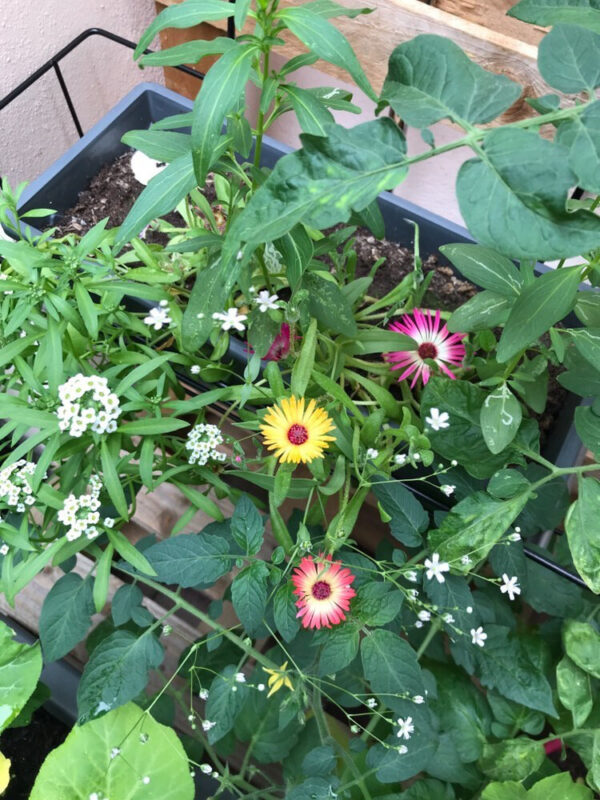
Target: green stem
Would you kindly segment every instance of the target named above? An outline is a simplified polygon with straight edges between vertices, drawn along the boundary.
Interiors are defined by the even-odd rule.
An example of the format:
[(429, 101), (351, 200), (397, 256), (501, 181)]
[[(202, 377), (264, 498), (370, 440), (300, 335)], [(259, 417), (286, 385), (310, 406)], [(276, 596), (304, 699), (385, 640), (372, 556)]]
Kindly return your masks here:
[[(264, 111), (259, 109), (257, 123), (255, 145), (254, 164), (255, 168), (259, 169), (260, 163), (263, 137), (265, 128), (265, 115)], [(263, 91), (269, 75), (270, 50), (266, 49), (263, 56), (263, 64), (261, 88)], [(268, 35), (268, 31), (265, 31), (265, 35)], [(261, 94), (261, 102), (262, 100), (262, 92)]]
[(439, 619), (435, 619), (431, 624), (427, 633), (424, 639), (418, 649), (416, 655), (419, 661), (421, 657), (425, 652), (427, 648), (439, 630), (441, 626), (441, 622)]

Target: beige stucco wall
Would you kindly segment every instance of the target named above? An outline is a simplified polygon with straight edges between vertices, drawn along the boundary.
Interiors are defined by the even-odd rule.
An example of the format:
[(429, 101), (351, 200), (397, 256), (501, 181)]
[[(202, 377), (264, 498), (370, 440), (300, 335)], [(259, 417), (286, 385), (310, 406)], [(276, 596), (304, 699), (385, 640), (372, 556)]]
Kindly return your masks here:
[[(101, 27), (135, 41), (155, 14), (153, 0), (0, 0), (0, 98), (4, 95), (83, 30), (92, 27)], [(33, 179), (67, 149), (78, 138), (53, 72), (48, 74), (0, 113), (0, 174), (14, 182)], [(84, 131), (92, 125), (137, 83), (143, 80), (163, 80), (161, 70), (140, 70), (133, 62), (130, 50), (98, 37), (91, 37), (61, 63), (61, 68), (72, 94)]]

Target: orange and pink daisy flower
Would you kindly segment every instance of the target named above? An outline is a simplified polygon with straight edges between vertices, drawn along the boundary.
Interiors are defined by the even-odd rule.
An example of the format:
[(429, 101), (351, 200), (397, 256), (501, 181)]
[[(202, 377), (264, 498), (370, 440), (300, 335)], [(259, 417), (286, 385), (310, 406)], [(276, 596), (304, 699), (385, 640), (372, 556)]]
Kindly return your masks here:
[(340, 561), (332, 562), (332, 555), (324, 557), (321, 553), (316, 562), (311, 555), (303, 558), (291, 577), (295, 587), (294, 592), (298, 597), (296, 604), (299, 610), (297, 615), (300, 619), (304, 628), (313, 628), (330, 627), (338, 624), (347, 618), (344, 612), (349, 611), (351, 598), (356, 594), (351, 585), (355, 578), (349, 569), (343, 567)]
[(415, 350), (404, 350), (387, 353), (383, 356), (391, 365), (391, 370), (403, 370), (397, 380), (401, 381), (413, 375), (411, 385), (412, 389), (421, 376), (423, 384), (427, 383), (432, 371), (426, 360), (434, 361), (439, 369), (451, 379), (456, 377), (447, 365), (460, 366), (465, 356), (465, 348), (461, 341), (468, 335), (464, 333), (450, 334), (445, 324), (441, 324), (440, 311), (435, 311), (435, 316), (429, 311), (414, 309), (412, 314), (405, 314), (399, 322), (394, 322), (389, 326), (390, 330), (410, 336), (418, 346)]

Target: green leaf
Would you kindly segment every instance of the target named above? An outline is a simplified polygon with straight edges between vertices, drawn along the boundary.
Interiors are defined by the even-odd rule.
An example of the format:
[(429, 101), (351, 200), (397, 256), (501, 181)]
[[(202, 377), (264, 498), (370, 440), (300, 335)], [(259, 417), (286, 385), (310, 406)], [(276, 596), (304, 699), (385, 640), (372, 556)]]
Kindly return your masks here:
[(556, 670), (558, 695), (561, 702), (572, 714), (574, 728), (582, 728), (592, 709), (593, 701), (590, 676), (566, 656), (558, 664)]
[(522, 87), (506, 77), (489, 72), (473, 62), (468, 57), (454, 42), (442, 36), (422, 34), (396, 47), (390, 56), (388, 71), (381, 96), (408, 125), (419, 128), (425, 128), (445, 118), (472, 123), (483, 123), (491, 121), (513, 104), (521, 95)]
[(402, 166), (406, 150), (406, 142), (403, 134), (390, 119), (378, 119), (347, 129), (337, 125), (329, 126), (326, 137), (319, 137), (308, 134), (301, 134), (302, 148), (281, 158), (268, 178), (256, 192), (231, 226), (230, 236), (255, 243), (270, 241), (281, 237), (301, 221), (308, 226), (322, 229), (348, 220), (352, 209), (359, 211), (369, 205), (381, 191), (396, 187), (406, 177), (406, 168)]
[(485, 743), (483, 753), (479, 761), (479, 766), (487, 777), (494, 779), (524, 780), (541, 766), (545, 756), (544, 749), (541, 742), (522, 737), (493, 744)]
[(134, 52), (134, 58), (139, 58), (158, 33), (167, 28), (189, 28), (207, 21), (212, 21), (234, 16), (234, 6), (223, 0), (186, 0), (183, 3), (164, 9), (145, 30)]
[(587, 449), (593, 452), (597, 461), (600, 457), (600, 416), (594, 412), (593, 407), (587, 406), (578, 406), (575, 410), (575, 425), (577, 433)]
[(232, 583), (231, 592), (234, 609), (244, 628), (249, 635), (255, 635), (262, 625), (266, 609), (267, 597), (267, 580), (269, 573), (267, 565), (261, 561), (255, 561), (237, 574)]
[(278, 334), (281, 328), (281, 324), (272, 318), (269, 313), (264, 313), (257, 307), (250, 312), (248, 322), (248, 341), (253, 351), (261, 358), (265, 357)]
[(292, 582), (287, 582), (280, 587), (274, 597), (274, 618), (277, 629), (285, 641), (289, 643), (294, 639), (300, 627), (300, 623), (297, 617), (297, 609), (293, 592), (294, 588)]
[(199, 93), (194, 104), (192, 131), (193, 161), (194, 171), (198, 185), (203, 186), (209, 169), (216, 159), (216, 146), (221, 136), (221, 130), (224, 118), (237, 104), (249, 77), (253, 59), (257, 53), (256, 46), (252, 44), (237, 44), (235, 48), (227, 51), (211, 68), (206, 75)]
[(277, 15), (298, 39), (305, 44), (310, 51), (315, 53), (322, 59), (346, 71), (351, 75), (355, 82), (370, 99), (376, 101), (377, 97), (366, 76), (350, 44), (343, 34), (324, 17), (312, 10), (309, 5), (280, 9)]
[(365, 677), (374, 693), (380, 694), (383, 703), (393, 709), (396, 704), (396, 696), (409, 696), (424, 695), (424, 684), (416, 654), (408, 642), (391, 631), (378, 628), (362, 639), (360, 650)]
[(528, 498), (528, 493), (519, 494), (508, 500), (500, 501), (483, 492), (477, 492), (461, 500), (443, 519), (439, 528), (429, 533), (429, 545), (432, 550), (439, 553), (441, 560), (449, 562), (455, 570), (465, 573), (471, 569), (472, 565), (461, 563), (462, 556), (467, 555), (475, 562), (485, 559), (492, 548), (501, 538), (521, 512)]
[(567, 515), (565, 524), (569, 546), (575, 567), (590, 589), (596, 594), (600, 594), (600, 518), (598, 512), (600, 508), (600, 482), (593, 478), (580, 477), (578, 485), (579, 489), (578, 499), (573, 503)]
[[(226, 301), (229, 285), (224, 279), (221, 263), (217, 262), (197, 275), (183, 317), (181, 330), (183, 349), (190, 353), (195, 353), (206, 341), (212, 332), (214, 325), (212, 314), (218, 309), (222, 309)], [(235, 281), (238, 277), (241, 262), (236, 261), (230, 268), (230, 280)]]
[(122, 486), (117, 469), (114, 462), (107, 443), (104, 438), (101, 443), (101, 461), (104, 486), (111, 500), (118, 512), (123, 518), (127, 519), (128, 515), (128, 504)]
[[(194, 40), (160, 50), (156, 52), (143, 55), (140, 60), (140, 64), (144, 66), (177, 66), (187, 64), (195, 64), (206, 56), (224, 53), (236, 46), (235, 41), (226, 37), (216, 37), (208, 41), (200, 40)], [(222, 7), (225, 3), (219, 3)], [(176, 127), (186, 127), (182, 125)]]
[(326, 136), (326, 126), (334, 122), (333, 116), (327, 109), (324, 104), (309, 91), (295, 86), (288, 85), (284, 88), (289, 99), (302, 131), (308, 133), (320, 136)]
[(112, 600), (111, 607), (112, 617), (115, 625), (120, 626), (132, 619), (133, 611), (141, 605), (143, 600), (143, 594), (139, 586), (132, 584), (125, 584), (118, 589)]
[(144, 417), (119, 426), (118, 431), (130, 436), (141, 436), (170, 433), (188, 426), (189, 422), (172, 417)]
[(98, 316), (96, 307), (89, 293), (80, 281), (75, 281), (74, 284), (75, 297), (77, 301), (78, 310), (83, 320), (89, 335), (94, 340), (98, 335)]
[(536, 783), (529, 791), (527, 796), (528, 800), (592, 800), (592, 793), (589, 788), (581, 783), (574, 783), (568, 771), (563, 773), (544, 778)]
[(146, 688), (149, 670), (157, 668), (161, 664), (164, 654), (162, 646), (152, 634), (144, 633), (140, 638), (126, 630), (117, 630), (101, 642), (93, 651), (84, 669), (78, 689), (77, 698), (80, 725), (98, 717), (127, 703)]
[(305, 272), (301, 285), (309, 292), (308, 301), (309, 313), (314, 317), (328, 330), (349, 337), (354, 337), (358, 334), (356, 324), (351, 306), (336, 282), (325, 278), (316, 272)]
[(90, 576), (84, 580), (78, 575), (72, 572), (65, 575), (54, 584), (44, 599), (39, 622), (40, 638), (46, 663), (51, 662), (63, 657), (84, 639), (91, 625), (91, 617), (95, 610), (93, 596), (92, 580)]
[(144, 554), (156, 572), (160, 581), (169, 584), (177, 584), (183, 588), (189, 588), (200, 584), (210, 586), (231, 569), (232, 558), (229, 554), (229, 546), (226, 540), (219, 536), (203, 533), (201, 534), (183, 534), (161, 541), (145, 550)]
[(485, 160), (472, 159), (461, 165), (456, 186), (460, 210), (474, 238), (508, 256), (521, 259), (546, 260), (572, 256), (596, 248), (600, 233), (600, 219), (586, 209), (567, 214), (565, 209), (567, 195), (576, 180), (567, 163), (568, 152), (560, 145), (542, 138), (534, 132), (514, 128), (492, 130), (485, 139)]
[(581, 268), (574, 267), (557, 270), (551, 270), (538, 277), (529, 285), (525, 287), (512, 308), (499, 342), (497, 350), (498, 361), (505, 363), (534, 342), (553, 325), (564, 318), (572, 309), (575, 304), (577, 289), (581, 280)]
[(168, 164), (162, 171), (152, 178), (136, 200), (133, 206), (119, 229), (114, 247), (117, 251), (137, 235), (150, 222), (173, 210), (178, 204), (197, 184), (194, 172), (192, 157), (192, 153), (187, 153)]
[(543, 26), (549, 26), (559, 23), (571, 23), (580, 25), (600, 33), (600, 6), (597, 0), (522, 0), (512, 7), (507, 14), (527, 22)]
[(492, 453), (497, 454), (501, 452), (512, 442), (516, 435), (522, 420), (522, 410), (519, 402), (504, 382), (488, 394), (482, 406), (480, 419), (482, 432), (485, 442)]
[(450, 244), (440, 247), (440, 251), (456, 268), (464, 277), (481, 287), (491, 291), (498, 295), (514, 300), (520, 293), (522, 289), (522, 278), (515, 265), (511, 260), (491, 249), (477, 244)]
[[(50, 752), (40, 769), (29, 800), (87, 800), (94, 795), (100, 798), (126, 798), (130, 800), (146, 800), (153, 796), (166, 800), (194, 800), (194, 783), (190, 775), (188, 760), (180, 740), (174, 730), (159, 723), (148, 713), (131, 703), (83, 726), (75, 726), (63, 744)], [(161, 757), (149, 758), (148, 747)], [(110, 755), (117, 745), (120, 751), (117, 757)], [(141, 778), (149, 778), (149, 784), (145, 783)]]
[(418, 345), (412, 337), (395, 331), (374, 328), (363, 330), (361, 329), (359, 337), (349, 342), (344, 344), (344, 351), (350, 355), (356, 355), (372, 353), (383, 353), (398, 350), (416, 350)]
[(569, 333), (574, 342), (577, 349), (581, 354), (591, 365), (595, 369), (600, 369), (600, 328), (583, 328), (570, 330)]
[(231, 518), (231, 532), (233, 537), (239, 546), (247, 553), (253, 555), (259, 552), (262, 546), (264, 534), (264, 524), (260, 514), (253, 503), (247, 495), (243, 495), (237, 503)]
[(592, 93), (600, 83), (600, 35), (577, 25), (559, 23), (541, 40), (538, 52), (538, 68), (545, 81), (551, 86), (564, 93), (575, 94), (584, 91)]
[(571, 620), (566, 622), (563, 628), (563, 642), (566, 653), (573, 662), (585, 672), (600, 679), (600, 635), (589, 623)]
[(220, 674), (216, 675), (211, 684), (206, 709), (206, 719), (217, 723), (208, 733), (208, 740), (212, 744), (218, 741), (231, 730), (238, 715), (241, 711), (248, 696), (249, 689), (245, 683), (237, 683), (234, 676), (238, 669), (234, 665), (226, 667)]
[[(133, 130), (127, 132), (122, 138), (122, 143), (142, 152), (154, 160), (162, 162), (171, 162), (177, 158), (185, 155), (191, 151), (191, 135), (175, 132), (167, 132), (148, 130)], [(133, 277), (130, 273), (128, 277)]]
[(372, 488), (375, 495), (386, 513), (391, 517), (390, 524), (390, 529), (393, 536), (408, 547), (416, 547), (422, 544), (422, 533), (427, 529), (429, 522), (428, 514), (414, 495), (399, 481), (389, 481), (383, 476), (375, 476)]
[(600, 193), (600, 102), (596, 102), (591, 105), (580, 115), (572, 119), (563, 121), (558, 127), (555, 139), (558, 144), (568, 149), (568, 165), (577, 177), (578, 185), (590, 192)]
[(298, 398), (303, 398), (312, 374), (314, 365), (316, 348), (317, 328), (317, 321), (314, 317), (310, 323), (304, 337), (300, 354), (295, 363), (292, 371), (291, 380), (291, 388), (292, 394)]
[(29, 645), (17, 642), (14, 638), (14, 632), (6, 623), (0, 622), (0, 732), (9, 726), (17, 717), (36, 688), (42, 669), (42, 656), (39, 643)]
[(359, 645), (359, 632), (357, 628), (349, 624), (336, 627), (332, 631), (327, 630), (322, 638), (323, 644), (319, 657), (318, 676), (331, 676), (347, 667), (355, 658), (358, 653)]
[(282, 254), (282, 260), (285, 265), (286, 271), (286, 276), (292, 289), (295, 290), (298, 286), (305, 270), (309, 264), (312, 258), (314, 249), (312, 242), (305, 229), (302, 225), (296, 225), (290, 232), (274, 242), (275, 247)]
[(368, 583), (360, 587), (356, 599), (353, 603), (353, 612), (366, 626), (382, 626), (394, 621), (400, 612), (404, 597), (403, 593), (399, 590), (392, 590), (388, 582), (380, 582), (376, 583)]
[(509, 781), (511, 782), (495, 782), (488, 785), (484, 790), (482, 794), (482, 800), (527, 800), (528, 796), (528, 792), (520, 782)]

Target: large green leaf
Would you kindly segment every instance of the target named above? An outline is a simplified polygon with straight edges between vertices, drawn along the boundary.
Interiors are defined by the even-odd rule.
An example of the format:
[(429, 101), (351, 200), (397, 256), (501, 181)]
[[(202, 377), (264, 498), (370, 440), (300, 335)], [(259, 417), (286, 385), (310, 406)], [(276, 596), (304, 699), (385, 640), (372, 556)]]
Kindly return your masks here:
[(481, 409), (480, 419), (483, 437), (488, 447), (492, 453), (497, 454), (501, 452), (512, 442), (516, 435), (522, 419), (522, 411), (520, 403), (504, 382), (489, 392)]
[(360, 210), (368, 206), (382, 190), (393, 188), (405, 178), (406, 170), (402, 165), (406, 150), (406, 140), (397, 126), (390, 119), (377, 119), (348, 129), (335, 125), (328, 127), (328, 137), (319, 137), (306, 134), (301, 135), (302, 148), (280, 159), (269, 177), (253, 196), (245, 209), (233, 223), (230, 235), (233, 239), (258, 243), (277, 239), (292, 229), (300, 221), (315, 228), (322, 229), (348, 220), (351, 210)]
[(192, 27), (206, 21), (212, 21), (226, 18), (234, 15), (235, 6), (223, 0), (186, 0), (180, 4), (168, 7), (157, 16), (144, 32), (134, 52), (134, 57), (138, 58), (148, 46), (159, 32), (167, 28), (185, 28)]
[(382, 701), (388, 706), (394, 709), (396, 697), (424, 695), (423, 680), (415, 652), (408, 642), (391, 631), (377, 628), (362, 640), (360, 648), (364, 674), (373, 692), (382, 695)]
[(248, 686), (244, 683), (238, 683), (235, 679), (237, 666), (231, 665), (226, 667), (221, 673), (216, 675), (211, 684), (206, 709), (206, 719), (211, 722), (216, 723), (208, 733), (209, 742), (213, 743), (218, 741), (231, 730), (239, 713), (243, 707), (249, 692)]
[(571, 23), (581, 25), (600, 33), (600, 0), (521, 0), (508, 11), (508, 15), (512, 16), (527, 22), (543, 26), (549, 26), (559, 23)]
[(523, 290), (513, 306), (500, 339), (497, 350), (497, 359), (502, 363), (508, 361), (528, 346), (532, 344), (553, 325), (567, 316), (574, 306), (578, 287), (581, 280), (581, 267), (573, 267), (549, 271), (538, 277)]
[(257, 54), (256, 46), (252, 44), (240, 44), (235, 48), (227, 51), (209, 70), (194, 104), (192, 130), (193, 163), (197, 184), (203, 186), (209, 169), (217, 157), (216, 146), (221, 136), (221, 129), (225, 117), (237, 104), (249, 77), (253, 59)]
[(261, 548), (263, 542), (264, 530), (264, 523), (259, 512), (254, 504), (247, 495), (243, 495), (237, 503), (231, 518), (231, 532), (236, 542), (242, 548), (244, 552), (252, 555), (256, 554)]
[(200, 585), (212, 585), (223, 575), (227, 573), (232, 565), (232, 558), (229, 554), (229, 545), (223, 537), (202, 533), (200, 534), (183, 534), (161, 541), (147, 549), (144, 554), (156, 572), (160, 581), (169, 584), (177, 584), (184, 588)]
[(373, 483), (373, 491), (382, 508), (391, 517), (389, 524), (393, 536), (408, 547), (415, 547), (420, 545), (422, 541), (422, 533), (426, 530), (429, 523), (429, 516), (415, 496), (398, 481), (387, 481), (384, 476), (378, 476)]
[(448, 329), (452, 332), (474, 332), (492, 329), (505, 323), (508, 318), (514, 300), (486, 289), (476, 294), (452, 313), (448, 323)]
[(600, 83), (600, 35), (577, 25), (565, 24), (558, 24), (541, 41), (538, 52), (538, 65), (541, 75), (548, 84), (565, 93), (593, 92)]
[(416, 37), (396, 47), (390, 56), (388, 71), (381, 96), (408, 125), (420, 128), (425, 128), (444, 118), (471, 123), (484, 123), (492, 120), (512, 105), (520, 96), (522, 88), (510, 79), (490, 72), (471, 61), (461, 48), (449, 39), (441, 36), (425, 34)]
[(324, 327), (335, 333), (339, 333), (347, 337), (353, 337), (357, 335), (357, 328), (351, 306), (336, 282), (325, 278), (319, 273), (311, 271), (305, 272), (302, 282), (302, 287), (309, 291), (308, 302), (310, 314), (315, 317)]
[(16, 718), (24, 707), (36, 688), (42, 669), (42, 656), (39, 643), (29, 645), (17, 642), (14, 638), (14, 632), (6, 623), (0, 622), (0, 732), (10, 725)]
[(185, 351), (193, 353), (203, 345), (210, 335), (215, 324), (211, 314), (217, 310), (223, 308), (228, 292), (239, 274), (241, 261), (234, 258), (230, 264), (227, 278), (225, 278), (222, 262), (217, 262), (197, 275), (182, 319), (182, 344)]
[(359, 645), (359, 629), (349, 624), (339, 626), (330, 631), (326, 631), (323, 638), (324, 643), (319, 656), (318, 674), (322, 676), (333, 675), (348, 666), (354, 659), (358, 653)]
[(568, 162), (578, 181), (578, 185), (588, 191), (596, 193), (600, 193), (600, 100), (591, 105), (579, 116), (561, 123), (558, 127), (555, 140), (569, 151)]
[(572, 661), (584, 671), (600, 679), (600, 635), (590, 623), (573, 620), (566, 622), (563, 631), (563, 640), (565, 651)]
[(140, 60), (140, 64), (147, 66), (175, 66), (185, 64), (194, 64), (208, 55), (222, 54), (236, 46), (235, 40), (225, 37), (216, 37), (208, 41), (202, 40), (194, 40), (144, 55)]
[(522, 278), (515, 265), (511, 260), (491, 249), (477, 244), (451, 244), (440, 247), (440, 251), (459, 271), (463, 276), (481, 287), (501, 296), (514, 300), (519, 294), (522, 288)]
[(583, 478), (579, 479), (579, 496), (568, 512), (565, 524), (569, 546), (575, 567), (590, 589), (600, 595), (600, 482), (593, 478)]
[(573, 728), (582, 728), (592, 709), (593, 701), (590, 676), (582, 670), (565, 655), (556, 667), (557, 683), (557, 689), (560, 701), (573, 715)]
[(491, 783), (483, 790), (482, 800), (592, 800), (592, 791), (583, 784), (574, 783), (568, 771), (561, 773), (547, 777), (539, 781), (527, 791), (522, 784), (512, 781)]
[(585, 446), (589, 450), (593, 453), (596, 460), (600, 459), (600, 415), (596, 413), (592, 406), (578, 406), (575, 411), (575, 425), (577, 433)]
[(267, 565), (259, 560), (247, 566), (235, 576), (231, 588), (232, 602), (236, 613), (247, 633), (252, 636), (256, 635), (263, 623), (267, 601), (267, 580), (269, 573)]
[(302, 131), (308, 133), (321, 136), (326, 135), (326, 126), (334, 122), (334, 118), (322, 102), (309, 91), (295, 86), (287, 85), (285, 90)]
[(173, 210), (177, 205), (196, 185), (191, 153), (186, 153), (173, 161), (151, 180), (136, 200), (132, 208), (120, 228), (114, 246), (118, 249), (138, 234), (151, 221)]
[(129, 702), (146, 688), (149, 671), (159, 666), (163, 659), (164, 651), (157, 639), (151, 633), (146, 633), (139, 637), (126, 630), (117, 630), (101, 642), (93, 651), (84, 669), (78, 689), (77, 698), (80, 725), (94, 719)]
[(457, 194), (461, 212), (473, 236), (484, 244), (514, 258), (547, 260), (578, 255), (598, 246), (600, 239), (600, 218), (585, 209), (570, 214), (565, 211), (567, 192), (577, 182), (567, 163), (568, 151), (560, 145), (543, 139), (536, 133), (514, 128), (494, 129), (485, 139), (485, 159), (471, 159), (463, 164), (457, 177)]
[(317, 54), (320, 58), (345, 70), (351, 75), (355, 82), (372, 100), (376, 101), (377, 97), (366, 76), (350, 44), (343, 34), (322, 15), (311, 9), (309, 5), (284, 8), (278, 12), (278, 16), (295, 36), (307, 46), (309, 50)]
[[(194, 788), (187, 757), (180, 740), (174, 730), (157, 722), (150, 713), (131, 703), (83, 726), (75, 726), (63, 744), (51, 752), (43, 763), (30, 796), (30, 800), (88, 800), (92, 797), (134, 800), (148, 800), (153, 797), (163, 800), (194, 800)], [(116, 748), (120, 752), (114, 756)]]
[(54, 661), (64, 656), (84, 638), (91, 624), (91, 617), (94, 612), (93, 589), (93, 580), (89, 576), (84, 580), (78, 575), (72, 572), (66, 574), (55, 583), (44, 600), (39, 621), (40, 638), (46, 662)]
[(441, 559), (449, 562), (456, 571), (467, 572), (473, 567), (469, 563), (463, 564), (461, 558), (466, 555), (474, 562), (485, 559), (492, 548), (500, 539), (517, 517), (527, 501), (528, 496), (526, 492), (504, 501), (499, 501), (482, 492), (477, 492), (460, 501), (443, 519), (439, 528), (430, 532), (429, 541), (431, 549), (439, 553)]
[(497, 743), (488, 743), (484, 745), (482, 756), (479, 762), (479, 766), (487, 777), (494, 779), (524, 780), (541, 766), (545, 756), (544, 748), (541, 742), (524, 737), (520, 737)]

